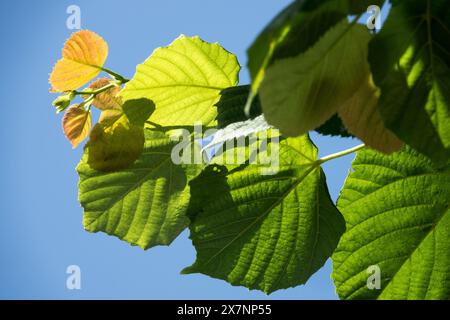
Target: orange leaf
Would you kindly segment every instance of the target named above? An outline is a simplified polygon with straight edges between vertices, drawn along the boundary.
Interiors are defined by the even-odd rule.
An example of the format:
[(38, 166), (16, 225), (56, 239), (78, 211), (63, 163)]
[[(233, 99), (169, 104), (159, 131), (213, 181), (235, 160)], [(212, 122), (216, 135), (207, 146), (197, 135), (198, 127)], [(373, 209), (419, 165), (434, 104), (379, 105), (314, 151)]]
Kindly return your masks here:
[[(101, 110), (121, 110), (122, 101), (120, 97), (116, 96), (121, 89), (118, 85), (96, 95), (92, 103), (96, 107)], [(109, 84), (111, 80), (107, 78), (100, 78), (90, 84), (88, 88), (89, 91), (98, 89), (103, 87)], [(89, 95), (83, 95), (83, 99), (89, 97)]]
[(88, 135), (91, 128), (91, 124), (92, 120), (91, 113), (78, 105), (73, 105), (68, 108), (64, 116), (62, 121), (63, 129), (65, 135), (72, 145), (73, 148), (76, 148), (80, 142), (82, 142)]
[(62, 51), (62, 58), (55, 65), (49, 80), (53, 90), (59, 92), (74, 90), (80, 87), (97, 76), (101, 72), (101, 68), (106, 60), (108, 52), (108, 45), (100, 36), (93, 32), (86, 30), (75, 32), (66, 42)]

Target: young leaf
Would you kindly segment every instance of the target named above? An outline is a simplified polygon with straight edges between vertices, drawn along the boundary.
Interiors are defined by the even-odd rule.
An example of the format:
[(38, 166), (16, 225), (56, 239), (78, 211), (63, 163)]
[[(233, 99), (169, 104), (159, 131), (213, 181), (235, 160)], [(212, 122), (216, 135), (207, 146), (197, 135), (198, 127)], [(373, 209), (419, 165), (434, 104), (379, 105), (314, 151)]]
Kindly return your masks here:
[[(121, 89), (119, 86), (115, 86), (107, 90), (96, 95), (92, 103), (96, 107), (101, 110), (121, 110), (122, 100), (121, 98), (117, 96)], [(111, 83), (111, 79), (105, 78), (100, 78), (95, 81), (91, 83), (87, 89), (87, 91), (90, 91), (102, 88)], [(83, 95), (84, 98), (88, 98), (90, 95)]]
[(76, 148), (80, 142), (82, 142), (89, 134), (91, 127), (91, 123), (92, 119), (90, 111), (78, 105), (73, 105), (69, 107), (64, 115), (62, 122), (63, 130), (65, 135), (72, 145), (73, 148)]
[[(91, 168), (87, 160), (87, 152), (76, 169), (80, 177), (79, 190), (79, 199), (84, 211), (84, 225), (86, 230), (90, 232), (97, 232), (102, 231), (145, 249), (158, 245), (169, 245), (187, 225), (188, 220), (185, 214), (190, 198), (187, 182), (197, 174), (199, 169), (196, 165), (185, 168), (173, 164), (171, 160), (171, 153), (174, 143), (164, 133), (146, 129), (144, 151), (136, 162), (130, 167), (123, 171), (104, 173)], [(127, 143), (133, 143), (130, 139)]]
[(87, 148), (87, 163), (93, 168), (100, 171), (110, 171), (119, 170), (127, 167), (133, 163), (142, 153), (144, 146), (144, 124), (154, 109), (152, 101), (145, 99), (127, 100), (123, 105), (121, 111), (113, 109), (103, 111), (99, 122), (92, 130), (89, 141), (86, 146)]
[(367, 44), (370, 38), (370, 34), (365, 26), (350, 24), (345, 19), (329, 31), (310, 49), (294, 58), (290, 58), (278, 61), (269, 68), (260, 89), (260, 96), (263, 112), (269, 124), (279, 128), (282, 133), (289, 136), (296, 136), (302, 134), (319, 126), (336, 113), (339, 107), (350, 98), (363, 80), (367, 75), (364, 69), (367, 53)]
[(150, 57), (142, 64), (138, 65), (136, 73), (133, 78), (126, 85), (119, 95), (125, 100), (144, 98), (150, 99), (155, 103), (156, 109), (149, 120), (162, 126), (192, 125), (196, 122), (200, 122), (204, 125), (213, 124), (217, 113), (213, 107), (220, 98), (220, 92), (224, 89), (237, 84), (238, 80), (238, 74), (240, 67), (235, 56), (225, 50), (218, 44), (212, 44), (205, 42), (198, 37), (191, 37), (181, 36), (167, 47), (156, 49)]
[(183, 273), (203, 273), (213, 277), (225, 280), (233, 285), (241, 285), (251, 289), (259, 289), (267, 293), (305, 283), (310, 276), (321, 267), (334, 250), (340, 237), (344, 230), (344, 221), (329, 197), (324, 174), (316, 161), (317, 151), (307, 136), (285, 139), (280, 142), (280, 171), (274, 175), (261, 175), (261, 164), (245, 165), (238, 167), (211, 165), (190, 183), (192, 199), (189, 210), (191, 238), (197, 251), (197, 260), (192, 266), (185, 269)]
[(57, 113), (59, 113), (65, 110), (70, 104), (73, 99), (74, 99), (75, 95), (73, 92), (70, 92), (62, 94), (55, 99), (52, 104), (56, 109)]
[(102, 122), (95, 125), (91, 133), (89, 141), (86, 145), (88, 153), (87, 162), (93, 169), (106, 172), (117, 171), (125, 168), (132, 164), (142, 153), (144, 146), (144, 133), (143, 128), (130, 123), (126, 117), (122, 115), (110, 122)]
[[(441, 170), (436, 169), (427, 158), (407, 147), (404, 151), (388, 156), (369, 150), (359, 151), (352, 166), (354, 171), (347, 178), (337, 205), (346, 219), (346, 229), (333, 256), (333, 278), (340, 298), (347, 299), (446, 299), (450, 296), (450, 201), (450, 165)], [(368, 278), (374, 271), (367, 271), (370, 266), (379, 266), (380, 288), (368, 288)]]
[(101, 68), (106, 60), (108, 52), (108, 47), (106, 42), (98, 35), (91, 31), (83, 30), (74, 33), (67, 41), (64, 46), (62, 52), (62, 58), (56, 64), (50, 76), (49, 82), (52, 86), (52, 91), (60, 92), (74, 90), (82, 86), (97, 76), (101, 72)]
[(386, 126), (405, 142), (429, 157), (438, 164), (445, 165), (450, 157), (450, 55), (448, 51), (450, 47), (450, 3), (446, 1), (414, 1), (410, 2), (402, 2), (393, 7), (387, 20), (380, 32), (373, 39), (369, 45), (369, 60), (376, 85), (381, 89), (380, 103), (380, 112)]
[(360, 85), (352, 97), (339, 107), (339, 115), (342, 120), (349, 131), (363, 141), (368, 146), (387, 154), (400, 150), (404, 143), (396, 137), (390, 130), (385, 127), (378, 108), (379, 89), (374, 85), (369, 70), (367, 80), (361, 81)]

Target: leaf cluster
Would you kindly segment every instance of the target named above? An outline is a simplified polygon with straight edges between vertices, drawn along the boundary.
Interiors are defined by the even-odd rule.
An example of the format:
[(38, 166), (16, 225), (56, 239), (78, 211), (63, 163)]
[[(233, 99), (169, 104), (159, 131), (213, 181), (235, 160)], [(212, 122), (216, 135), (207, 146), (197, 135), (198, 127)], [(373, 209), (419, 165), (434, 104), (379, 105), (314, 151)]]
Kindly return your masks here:
[[(86, 30), (74, 33), (66, 43), (50, 77), (51, 90), (62, 94), (53, 102), (58, 112), (64, 111), (63, 124), (64, 133), (74, 147), (89, 136), (78, 170), (79, 178), (79, 199), (84, 211), (84, 228), (91, 232), (104, 232), (145, 249), (158, 245), (168, 245), (187, 227), (197, 252), (197, 260), (182, 273), (202, 273), (229, 283), (269, 293), (303, 284), (331, 257), (333, 261), (332, 278), (341, 299), (449, 299), (450, 290), (450, 2), (442, 0), (395, 1), (380, 32), (373, 33), (358, 21), (369, 5), (382, 5), (383, 1), (324, 0), (296, 0), (276, 16), (248, 49), (248, 67), (252, 81), (250, 85), (239, 85), (238, 77), (240, 66), (236, 57), (218, 44), (182, 35), (166, 47), (158, 48), (138, 68), (130, 80), (103, 67), (109, 47), (100, 36)], [(358, 151), (336, 205), (330, 197), (322, 164), (354, 151)], [(308, 133), (313, 129), (322, 134), (360, 138), (366, 145), (321, 158)], [(217, 131), (205, 147), (192, 130), (197, 124)], [(381, 287), (375, 290), (368, 286), (368, 271), (373, 265), (381, 270)], [(258, 159), (277, 159), (275, 171), (267, 171), (272, 164), (251, 161), (255, 153)], [(102, 111), (99, 121), (92, 129), (91, 105)], [(227, 156), (236, 159), (244, 154), (243, 162), (232, 164), (223, 161)], [(225, 149), (221, 146), (240, 139), (246, 143)], [(251, 135), (267, 137), (265, 145), (251, 139)], [(187, 141), (181, 152), (178, 139), (184, 135)], [(205, 163), (205, 151), (218, 147)], [(174, 162), (174, 151), (186, 161)], [(111, 78), (98, 77), (103, 71)], [(78, 96), (82, 102), (71, 105)]]

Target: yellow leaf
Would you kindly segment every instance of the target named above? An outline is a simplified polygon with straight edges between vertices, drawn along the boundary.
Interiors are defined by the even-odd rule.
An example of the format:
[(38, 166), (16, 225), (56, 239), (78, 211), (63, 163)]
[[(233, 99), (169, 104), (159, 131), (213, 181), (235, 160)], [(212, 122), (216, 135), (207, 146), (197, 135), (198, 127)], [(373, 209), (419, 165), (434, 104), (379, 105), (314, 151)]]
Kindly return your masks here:
[(385, 127), (378, 106), (378, 100), (380, 95), (380, 91), (373, 82), (370, 72), (367, 70), (368, 77), (362, 82), (352, 97), (348, 100), (338, 109), (338, 113), (349, 132), (361, 139), (365, 144), (381, 152), (388, 154), (399, 150), (404, 144), (395, 134)]
[(108, 52), (108, 45), (100, 36), (93, 32), (86, 30), (75, 32), (66, 42), (62, 51), (62, 58), (55, 65), (49, 80), (53, 91), (60, 92), (74, 90), (80, 87), (97, 76), (101, 72), (101, 68), (106, 60)]
[(87, 162), (93, 168), (100, 171), (112, 171), (124, 169), (137, 160), (143, 151), (145, 139), (144, 128), (146, 121), (155, 108), (154, 103), (149, 99), (140, 99), (128, 100), (122, 105), (120, 110), (114, 109), (110, 109), (102, 111), (99, 122), (94, 127), (90, 135), (90, 139), (86, 145), (88, 157)]
[(143, 128), (136, 125), (131, 124), (125, 115), (107, 122), (97, 123), (94, 127), (91, 134), (90, 139), (87, 144), (88, 156), (88, 164), (93, 168), (100, 171), (113, 171), (125, 168), (132, 164), (142, 153), (145, 141)]
[(119, 119), (123, 115), (123, 111), (119, 109), (108, 109), (110, 110), (105, 110), (101, 112), (99, 119), (99, 123), (107, 123), (114, 122)]
[[(122, 100), (121, 98), (117, 96), (118, 92), (122, 89), (118, 86), (115, 86), (107, 90), (96, 95), (92, 103), (94, 106), (103, 111), (106, 110), (121, 110)], [(88, 91), (99, 89), (111, 83), (111, 80), (107, 78), (100, 78), (90, 84), (88, 88)], [(89, 97), (89, 95), (83, 95), (83, 99)]]
[(63, 130), (67, 138), (71, 143), (73, 148), (76, 148), (80, 142), (84, 140), (88, 135), (91, 128), (91, 124), (92, 120), (91, 113), (78, 105), (73, 105), (68, 108), (62, 120)]

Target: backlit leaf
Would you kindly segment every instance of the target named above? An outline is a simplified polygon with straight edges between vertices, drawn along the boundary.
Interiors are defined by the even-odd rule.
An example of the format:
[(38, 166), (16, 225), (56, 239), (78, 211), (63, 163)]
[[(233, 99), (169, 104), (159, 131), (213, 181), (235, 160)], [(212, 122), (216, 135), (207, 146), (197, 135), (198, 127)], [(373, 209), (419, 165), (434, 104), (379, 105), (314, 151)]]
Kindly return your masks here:
[(72, 145), (73, 148), (76, 148), (80, 142), (82, 142), (89, 134), (91, 127), (92, 118), (90, 112), (84, 108), (77, 105), (73, 105), (68, 108), (63, 118), (62, 123), (64, 133)]
[(82, 30), (71, 35), (64, 45), (62, 52), (62, 58), (56, 64), (50, 76), (50, 82), (53, 91), (60, 92), (74, 90), (82, 86), (97, 76), (101, 72), (101, 68), (106, 60), (108, 52), (108, 47), (106, 42), (98, 35), (92, 31)]
[[(199, 167), (191, 165), (185, 168), (174, 164), (171, 160), (171, 153), (174, 143), (164, 133), (146, 129), (144, 150), (137, 161), (125, 170), (107, 173), (95, 170), (89, 165), (87, 152), (76, 169), (80, 177), (79, 190), (79, 199), (84, 211), (84, 228), (90, 232), (104, 232), (117, 237), (133, 245), (137, 245), (145, 249), (158, 245), (169, 245), (187, 225), (188, 221), (185, 213), (189, 203), (190, 194), (187, 182), (198, 173)], [(131, 139), (127, 143), (134, 143)]]
[(162, 126), (188, 125), (192, 126), (196, 122), (200, 122), (205, 125), (214, 124), (217, 113), (216, 108), (212, 107), (219, 101), (221, 90), (236, 85), (238, 81), (238, 74), (240, 67), (235, 56), (225, 50), (218, 44), (210, 44), (197, 37), (181, 36), (167, 47), (156, 49), (150, 57), (142, 64), (138, 65), (136, 73), (132, 79), (126, 84), (120, 95), (124, 100), (143, 98), (151, 99), (155, 104), (156, 109), (149, 120)]
[[(115, 86), (107, 90), (96, 95), (94, 99), (92, 104), (96, 107), (101, 110), (121, 110), (122, 101), (120, 97), (117, 96), (121, 89), (119, 86)], [(90, 84), (86, 90), (91, 91), (102, 88), (111, 83), (112, 80), (107, 78), (100, 78)], [(88, 98), (90, 95), (84, 95), (83, 98)]]
[[(346, 221), (346, 229), (333, 256), (333, 279), (340, 297), (346, 299), (449, 299), (450, 290), (450, 166), (438, 170), (427, 158), (407, 146), (403, 151), (389, 156), (378, 153), (370, 149), (359, 151), (352, 165), (353, 171), (347, 178), (337, 204)], [(378, 270), (380, 284), (378, 288), (368, 288), (369, 276), (374, 276), (374, 270)]]
[(119, 170), (127, 167), (133, 163), (142, 153), (144, 146), (144, 125), (154, 108), (153, 103), (147, 99), (138, 99), (125, 102), (122, 107), (122, 111), (108, 110), (103, 111), (102, 116), (99, 123), (95, 125), (91, 133), (89, 142), (87, 144), (87, 163), (93, 168), (100, 171), (110, 171)]
[(252, 91), (256, 94), (265, 75), (266, 70), (276, 61), (282, 59), (296, 56), (304, 52), (308, 49), (324, 35), (328, 30), (350, 14), (358, 14), (366, 11), (369, 5), (381, 5), (383, 1), (375, 0), (299, 0), (294, 1), (277, 15), (265, 28), (259, 35), (248, 50), (248, 66), (252, 80)]
[(369, 59), (375, 83), (381, 90), (380, 103), (379, 101), (381, 115), (386, 126), (396, 134), (402, 140), (440, 165), (445, 165), (450, 158), (450, 54), (448, 50), (450, 46), (450, 1), (425, 1), (401, 2), (393, 7), (389, 16), (380, 32), (373, 39), (369, 45)]
[(316, 161), (317, 151), (307, 136), (281, 140), (279, 156), (279, 171), (273, 175), (261, 175), (262, 164), (253, 164), (238, 166), (211, 165), (190, 183), (192, 199), (189, 211), (191, 238), (197, 251), (197, 259), (193, 265), (185, 269), (183, 273), (203, 273), (213, 277), (225, 280), (231, 284), (259, 290), (269, 293), (279, 289), (292, 287), (306, 282), (310, 276), (322, 266), (334, 250), (344, 229), (344, 223), (342, 217), (333, 204), (328, 193), (323, 172)]
[(128, 122), (125, 117), (121, 117), (112, 124), (105, 125), (104, 123), (97, 123), (91, 132), (90, 139), (87, 144), (88, 152), (88, 162), (91, 167), (97, 170), (106, 172), (118, 170), (125, 168), (134, 162), (143, 151), (144, 139), (144, 134), (143, 129)]
[(308, 51), (293, 58), (284, 59), (276, 62), (268, 69), (260, 90), (260, 96), (263, 112), (268, 123), (280, 129), (283, 134), (290, 136), (300, 135), (319, 126), (336, 113), (339, 107), (350, 98), (363, 80), (367, 75), (364, 69), (367, 53), (367, 44), (370, 38), (370, 34), (365, 26), (350, 24), (345, 19), (329, 31)]

